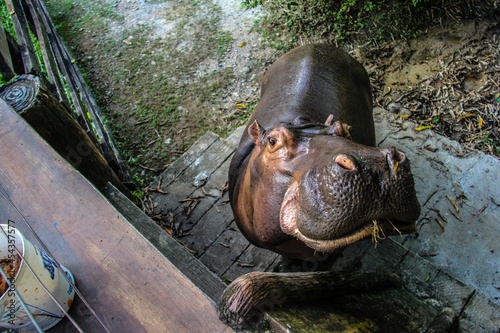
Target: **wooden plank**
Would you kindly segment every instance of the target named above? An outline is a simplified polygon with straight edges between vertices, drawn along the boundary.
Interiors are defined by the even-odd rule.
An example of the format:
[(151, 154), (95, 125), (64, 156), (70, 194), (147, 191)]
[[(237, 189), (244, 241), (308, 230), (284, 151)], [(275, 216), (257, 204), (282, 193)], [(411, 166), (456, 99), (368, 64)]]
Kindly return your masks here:
[[(24, 216), (54, 258), (71, 270), (74, 275), (80, 290), (111, 332), (166, 332), (221, 332), (230, 330), (219, 321), (213, 305), (205, 295), (154, 248), (109, 203), (94, 187), (54, 152), (13, 110), (0, 100), (0, 183), (10, 199)], [(102, 332), (91, 317), (84, 316), (79, 323), (87, 332)], [(27, 238), (31, 240), (35, 236), (23, 227)], [(7, 217), (19, 221), (19, 216)]]
[(214, 244), (217, 238), (232, 224), (234, 219), (232, 211), (228, 204), (223, 205), (219, 203), (226, 202), (228, 196), (226, 192), (221, 199), (214, 205), (199, 219), (197, 224), (186, 235), (181, 237), (180, 240), (196, 253), (198, 257), (202, 256), (208, 248)]
[(5, 3), (11, 15), (12, 20), (16, 34), (17, 40), (19, 45), (24, 66), (24, 72), (18, 74), (33, 73), (31, 72), (41, 73), (40, 67), (38, 61), (34, 52), (34, 48), (28, 31), (28, 23), (25, 16), (20, 0), (5, 0)]
[[(193, 163), (195, 162), (200, 155), (214, 143), (220, 139), (219, 136), (211, 132), (207, 132), (202, 136), (179, 158), (172, 163), (156, 180), (151, 183), (150, 188), (159, 188), (165, 192), (167, 186), (168, 186)], [(159, 183), (161, 178), (161, 184)]]
[[(233, 154), (227, 155), (227, 151), (223, 150), (220, 155), (215, 156), (210, 159), (209, 155), (201, 162), (207, 166), (206, 172), (212, 171), (206, 180), (203, 186), (197, 188), (188, 196), (201, 198), (188, 217), (185, 213), (181, 213), (179, 209), (174, 211), (180, 220), (188, 220), (195, 228), (200, 218), (208, 212), (211, 207), (217, 204), (220, 209), (230, 209), (229, 206), (228, 197), (224, 195), (227, 190), (227, 172), (230, 162), (230, 156)], [(210, 170), (208, 165), (216, 165), (220, 163), (220, 161), (224, 161), (221, 165), (216, 166), (214, 170)]]
[[(212, 207), (219, 198), (223, 192), (223, 188), (227, 178), (227, 174), (221, 174), (218, 170), (222, 164), (227, 162), (234, 150), (234, 147), (230, 147), (222, 140), (218, 140), (211, 145), (200, 155), (196, 159), (186, 170), (167, 186), (162, 186), (162, 190), (167, 193), (151, 193), (150, 196), (153, 203), (154, 211), (149, 212), (150, 215), (154, 215), (163, 218), (174, 220), (176, 228), (170, 228), (183, 230), (176, 233), (176, 236), (182, 236), (187, 230), (191, 230), (197, 224), (197, 220), (208, 207)], [(164, 222), (160, 221), (160, 223), (169, 223), (169, 221)], [(196, 216), (193, 220), (191, 215)], [(165, 174), (165, 178), (170, 177)], [(198, 205), (203, 208), (197, 208)]]
[(65, 92), (59, 73), (48, 35), (45, 27), (41, 21), (39, 12), (37, 7), (35, 7), (31, 1), (26, 1), (26, 5), (28, 8), (31, 20), (32, 21), (39, 44), (49, 81), (53, 86), (55, 94), (60, 102), (65, 104), (68, 109), (70, 104)]
[[(231, 223), (233, 218), (224, 187), (227, 180), (227, 172), (232, 154), (240, 138), (243, 128), (239, 128), (224, 140), (217, 140), (218, 136), (208, 131), (192, 148), (164, 172), (161, 176), (162, 183), (160, 189), (168, 194), (151, 193), (151, 199), (157, 209), (151, 212), (150, 215), (156, 215), (160, 213), (162, 217), (168, 214), (175, 221), (175, 225), (187, 230), (186, 234), (177, 235), (182, 242), (199, 255), (203, 253), (227, 227)], [(198, 182), (204, 177), (204, 185), (197, 188), (192, 184)], [(179, 204), (179, 200), (185, 200), (190, 197), (199, 198), (184, 202), (184, 206)], [(187, 214), (185, 208), (190, 205), (197, 205)], [(153, 188), (158, 187), (159, 182), (155, 181), (151, 186)]]
[(236, 262), (238, 261), (242, 254), (250, 245), (238, 229), (234, 221), (215, 241), (203, 254), (200, 259), (204, 264), (208, 266), (211, 270), (224, 279), (227, 279), (224, 275), (227, 270)]
[(159, 251), (189, 279), (199, 288), (215, 303), (219, 298), (226, 286), (223, 282), (174, 239), (170, 236), (124, 195), (113, 186), (109, 184), (105, 191), (105, 195), (128, 221)]
[[(197, 245), (193, 248), (199, 256), (204, 252), (205, 248), (211, 244), (222, 231), (220, 227), (226, 228), (232, 220), (232, 212), (228, 200), (228, 196), (226, 192), (227, 186), (227, 172), (225, 172), (230, 161), (228, 158), (222, 166), (216, 169), (209, 177), (203, 187), (197, 189), (189, 195), (189, 198), (197, 198), (195, 203), (188, 201), (173, 211), (177, 223), (185, 228), (189, 228), (189, 232), (182, 238), (183, 242)], [(190, 204), (197, 204), (192, 210), (188, 209)], [(201, 236), (200, 240), (196, 236)], [(182, 183), (178, 185), (182, 186)], [(211, 240), (207, 236), (211, 238)]]
[(224, 274), (225, 278), (226, 278), (230, 281), (234, 280), (240, 276), (253, 271), (272, 271), (272, 269), (277, 263), (281, 261), (281, 256), (274, 253), (269, 250), (250, 245), (241, 255), (236, 262), (232, 264), (228, 270)]
[(7, 35), (8, 35), (4, 30), (1, 18), (0, 19), (0, 72), (4, 80), (7, 81), (11, 80), (15, 75), (14, 67), (12, 61), (12, 57), (10, 53), (9, 42), (8, 44)]

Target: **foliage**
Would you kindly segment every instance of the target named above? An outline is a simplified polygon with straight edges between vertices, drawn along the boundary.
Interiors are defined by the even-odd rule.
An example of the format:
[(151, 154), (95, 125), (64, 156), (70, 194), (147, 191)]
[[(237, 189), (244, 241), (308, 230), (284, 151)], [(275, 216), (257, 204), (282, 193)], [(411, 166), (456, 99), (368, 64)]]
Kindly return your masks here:
[(0, 17), (4, 30), (8, 33), (13, 37), (16, 38), (16, 36), (15, 32), (10, 13), (9, 13), (8, 9), (5, 4), (5, 1), (0, 1)]
[[(15, 33), (10, 14), (9, 13), (4, 1), (0, 1), (0, 19), (2, 23), (3, 29), (15, 39), (16, 37)], [(0, 73), (0, 85), (8, 83), (8, 79), (7, 81)], [(1, 26), (0, 29), (2, 28)]]
[(254, 8), (260, 5), (262, 5), (264, 1), (262, 0), (244, 0), (240, 3), (240, 7), (249, 9), (250, 8)]
[[(263, 22), (264, 28), (270, 30), (267, 36), (282, 35), (287, 34), (295, 37), (295, 43), (300, 40), (315, 38), (325, 39), (335, 43), (352, 40), (363, 41), (385, 41), (400, 38), (413, 38), (434, 24), (438, 24), (444, 19), (451, 17), (458, 18), (470, 18), (485, 15), (486, 10), (492, 1), (488, 0), (476, 6), (470, 6), (475, 0), (443, 0), (439, 1), (421, 0), (343, 0), (339, 1), (321, 0), (274, 0), (263, 3), (270, 13)], [(242, 3), (248, 6), (253, 6), (263, 1), (246, 0)]]

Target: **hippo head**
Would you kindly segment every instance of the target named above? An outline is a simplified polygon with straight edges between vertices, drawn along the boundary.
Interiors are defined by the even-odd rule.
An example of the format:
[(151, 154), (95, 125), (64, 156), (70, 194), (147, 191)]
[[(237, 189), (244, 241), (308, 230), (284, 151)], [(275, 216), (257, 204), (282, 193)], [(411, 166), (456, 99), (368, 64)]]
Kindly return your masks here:
[(252, 160), (254, 172), (267, 173), (272, 169), (274, 179), (280, 183), (280, 190), (273, 194), (283, 193), (279, 215), (279, 222), (281, 231), (296, 238), (312, 249), (323, 252), (329, 252), (367, 237), (380, 237), (414, 231), (416, 221), (420, 213), (420, 206), (417, 200), (409, 161), (405, 154), (394, 148), (381, 148), (368, 146), (357, 143), (350, 139), (349, 126), (329, 117), (324, 124), (313, 124), (300, 120), (290, 124), (284, 124), (265, 131), (256, 120), (248, 128), (248, 134), (258, 148), (258, 156)]

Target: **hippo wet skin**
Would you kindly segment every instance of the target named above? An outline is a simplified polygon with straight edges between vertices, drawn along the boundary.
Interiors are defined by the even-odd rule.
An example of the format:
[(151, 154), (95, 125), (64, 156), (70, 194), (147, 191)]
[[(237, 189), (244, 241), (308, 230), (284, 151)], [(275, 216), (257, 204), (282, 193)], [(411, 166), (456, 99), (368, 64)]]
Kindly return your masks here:
[[(409, 162), (405, 154), (393, 147), (385, 148), (376, 147), (372, 108), (371, 86), (366, 72), (360, 63), (343, 51), (333, 46), (322, 44), (312, 44), (296, 48), (279, 58), (264, 74), (261, 90), (261, 98), (249, 122), (231, 162), (229, 173), (229, 197), (237, 225), (246, 238), (254, 245), (268, 249), (289, 258), (308, 259), (316, 252), (329, 252), (378, 233), (388, 235), (412, 232), (420, 213), (420, 205), (417, 199)], [(242, 299), (223, 295), (219, 304), (221, 319), (231, 322), (245, 320), (245, 314), (235, 315)], [(249, 283), (259, 278), (254, 275), (242, 277), (232, 283)], [(317, 279), (319, 274), (301, 273), (302, 279), (309, 275)], [(326, 275), (319, 279), (333, 279)], [(308, 283), (301, 279), (299, 284)], [(279, 280), (279, 275), (272, 275)]]

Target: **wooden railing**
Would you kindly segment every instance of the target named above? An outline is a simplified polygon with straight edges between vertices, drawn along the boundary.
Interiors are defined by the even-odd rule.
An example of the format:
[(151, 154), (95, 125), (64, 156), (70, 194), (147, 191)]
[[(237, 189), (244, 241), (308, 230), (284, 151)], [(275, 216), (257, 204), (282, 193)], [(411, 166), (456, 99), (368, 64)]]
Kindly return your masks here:
[[(4, 2), (12, 21), (14, 36), (4, 29), (4, 24), (0, 24), (0, 72), (5, 82), (23, 74), (31, 74), (35, 75), (45, 82), (51, 92), (64, 107), (74, 115), (80, 125), (102, 153), (109, 165), (124, 183), (132, 183), (126, 162), (122, 160), (118, 149), (104, 121), (102, 113), (84, 80), (79, 70), (57, 32), (43, 0), (0, 0), (0, 6)], [(35, 44), (39, 51), (35, 54)]]

